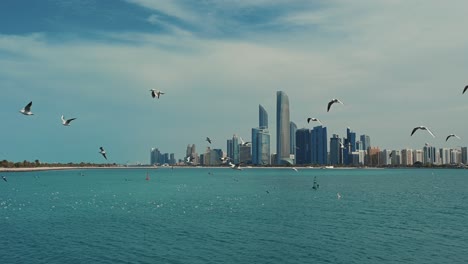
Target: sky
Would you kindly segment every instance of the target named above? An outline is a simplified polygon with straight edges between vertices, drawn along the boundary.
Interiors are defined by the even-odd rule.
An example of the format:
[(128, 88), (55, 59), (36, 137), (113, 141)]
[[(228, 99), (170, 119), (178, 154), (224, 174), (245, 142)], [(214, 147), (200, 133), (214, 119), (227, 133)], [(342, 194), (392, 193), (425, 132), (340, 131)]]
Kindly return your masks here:
[[(468, 80), (468, 37), (466, 33), (468, 2), (461, 0), (442, 1), (306, 0), (182, 0), (162, 1), (140, 0), (1, 0), (0, 5), (0, 137), (0, 159), (17, 161), (38, 159), (44, 162), (105, 162), (98, 152), (100, 145), (107, 149), (109, 162), (124, 163), (149, 162), (149, 150), (155, 146), (162, 152), (175, 153), (176, 158), (183, 158), (187, 144), (196, 144), (198, 153), (202, 153), (208, 145), (204, 138), (209, 137), (213, 140), (211, 147), (226, 149), (226, 140), (236, 134), (250, 141), (252, 127), (258, 127), (258, 104), (262, 105), (268, 110), (272, 154), (276, 148), (276, 92), (282, 90), (289, 96), (291, 119), (300, 128), (312, 128), (306, 121), (307, 117), (317, 117), (327, 126), (329, 137), (335, 133), (343, 137), (348, 126), (359, 135), (370, 135), (372, 145), (384, 149), (421, 148), (426, 142), (437, 147), (468, 146), (468, 130), (464, 118), (468, 109), (468, 94), (461, 93)], [(428, 126), (436, 136), (420, 131), (410, 138), (411, 129), (420, 125)], [(335, 105), (328, 114), (325, 107), (331, 98), (339, 98), (345, 105)], [(23, 116), (18, 111), (31, 101), (34, 116)], [(60, 118), (62, 114), (67, 118), (77, 117), (70, 127), (62, 126)], [(159, 100), (151, 98), (149, 88), (165, 92)], [(445, 142), (445, 137), (452, 133), (462, 137)]]

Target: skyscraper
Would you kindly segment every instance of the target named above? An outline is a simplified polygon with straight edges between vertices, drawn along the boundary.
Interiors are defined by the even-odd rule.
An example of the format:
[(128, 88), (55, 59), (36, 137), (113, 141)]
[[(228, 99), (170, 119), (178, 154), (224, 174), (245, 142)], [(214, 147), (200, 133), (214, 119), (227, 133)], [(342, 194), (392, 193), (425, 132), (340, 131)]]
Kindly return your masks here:
[(268, 128), (268, 116), (267, 112), (263, 106), (261, 105), (259, 105), (259, 128)]
[(319, 126), (315, 126), (311, 132), (311, 163), (321, 165), (325, 165), (328, 163), (327, 156), (328, 158), (327, 137), (327, 128), (325, 127)]
[(296, 132), (296, 145), (297, 147), (295, 159), (296, 160), (296, 164), (311, 164), (311, 151), (310, 147), (311, 143), (311, 132), (308, 128), (304, 128), (302, 129), (298, 129)]
[(468, 148), (466, 147), (462, 147), (461, 150), (461, 163), (465, 164), (466, 165), (467, 165), (468, 159)]
[(240, 153), (239, 138), (238, 136), (234, 134), (232, 140), (232, 156), (231, 158), (234, 164), (238, 164), (240, 161)]
[(362, 149), (366, 151), (371, 147), (370, 138), (368, 135), (361, 135), (360, 137), (360, 141), (362, 144)]
[(256, 128), (252, 128), (252, 164), (259, 165), (266, 165), (270, 164), (270, 135), (268, 129)]
[(227, 157), (232, 158), (233, 158), (233, 143), (232, 139), (228, 139), (227, 142)]
[(330, 137), (330, 164), (333, 165), (338, 165), (343, 163), (343, 148), (341, 144), (341, 140), (339, 136), (335, 134), (334, 133), (331, 139)]
[(277, 139), (277, 164), (288, 164), (286, 163), (292, 164), (290, 157), (290, 123), (289, 104), (289, 100), (287, 95), (283, 91), (278, 91), (277, 94), (277, 127), (277, 131), (276, 135)]
[(347, 137), (344, 141), (344, 148), (345, 146), (343, 157), (344, 155), (344, 164), (350, 164), (352, 163), (351, 156), (350, 157), (351, 152), (355, 152), (356, 150), (356, 133), (351, 131), (351, 130), (348, 126), (347, 131)]
[(290, 153), (291, 155), (295, 155), (296, 153), (296, 137), (297, 125), (293, 122), (291, 120), (290, 125)]

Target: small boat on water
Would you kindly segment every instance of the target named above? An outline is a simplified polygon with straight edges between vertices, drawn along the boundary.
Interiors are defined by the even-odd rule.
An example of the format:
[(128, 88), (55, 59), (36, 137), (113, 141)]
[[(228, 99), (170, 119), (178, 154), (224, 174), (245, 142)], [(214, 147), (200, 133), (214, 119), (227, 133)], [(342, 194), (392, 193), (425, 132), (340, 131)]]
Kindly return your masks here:
[(314, 178), (313, 185), (312, 189), (314, 190), (318, 190), (319, 186), (319, 185), (316, 180), (316, 175)]

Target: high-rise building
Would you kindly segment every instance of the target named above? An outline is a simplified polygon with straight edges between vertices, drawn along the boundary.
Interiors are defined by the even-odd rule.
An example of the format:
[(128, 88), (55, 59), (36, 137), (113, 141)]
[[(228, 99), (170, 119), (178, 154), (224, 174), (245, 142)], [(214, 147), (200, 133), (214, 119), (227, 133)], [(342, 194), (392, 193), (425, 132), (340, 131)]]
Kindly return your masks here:
[(436, 149), (435, 147), (429, 146), (427, 145), (423, 147), (423, 163), (426, 164), (435, 164), (437, 160)]
[(352, 162), (350, 155), (350, 153), (356, 151), (356, 133), (351, 131), (351, 130), (348, 126), (347, 131), (347, 136), (345, 140), (344, 141), (344, 154), (343, 152), (344, 160), (344, 164), (351, 164)]
[(293, 122), (291, 120), (290, 125), (290, 156), (293, 161), (293, 163), (295, 163), (296, 145), (296, 137), (297, 125)]
[(296, 145), (297, 147), (295, 159), (296, 160), (296, 164), (310, 164), (312, 163), (311, 154), (312, 154), (311, 147), (311, 132), (308, 128), (304, 128), (302, 129), (298, 129), (296, 132)]
[(461, 150), (461, 163), (465, 164), (466, 165), (467, 165), (468, 159), (468, 148), (466, 147), (462, 147)]
[(150, 165), (154, 165), (159, 164), (162, 156), (161, 153), (158, 148), (152, 148), (150, 154)]
[(227, 157), (232, 158), (233, 158), (233, 141), (232, 139), (228, 139), (227, 142)]
[(368, 147), (369, 148), (371, 147), (370, 138), (368, 135), (361, 135), (360, 137), (360, 141), (362, 145), (362, 149), (366, 151), (368, 151)]
[(276, 120), (277, 122), (277, 129), (276, 133), (277, 141), (277, 164), (291, 164), (293, 163), (290, 157), (290, 124), (289, 101), (288, 96), (283, 91), (277, 91), (277, 116)]
[(333, 135), (330, 139), (330, 164), (333, 165), (338, 165), (343, 164), (343, 148), (340, 137), (338, 135), (334, 134)]
[(237, 135), (233, 135), (232, 142), (232, 157), (231, 157), (234, 164), (238, 164), (240, 161), (240, 151), (239, 138)]
[(369, 147), (368, 150), (368, 156), (367, 154), (368, 159), (366, 163), (367, 165), (372, 166), (378, 166), (381, 164), (380, 159), (380, 149), (377, 147)]
[(393, 166), (397, 166), (401, 165), (401, 152), (398, 150), (392, 150), (391, 153), (391, 163)]
[(252, 162), (251, 150), (251, 146), (249, 145), (241, 145), (240, 148), (240, 152), (239, 157), (240, 162), (246, 164), (251, 164)]
[(170, 155), (170, 163), (168, 164), (173, 165), (176, 163), (175, 155), (176, 154), (172, 153)]
[(378, 165), (385, 166), (391, 165), (391, 161), (390, 156), (391, 151), (385, 149), (381, 151), (380, 156), (380, 164)]
[(448, 165), (446, 164), (450, 164), (450, 149), (448, 148), (442, 148), (440, 149), (439, 149), (441, 161), (441, 164)]
[(412, 166), (414, 162), (413, 161), (413, 150), (411, 149), (404, 149), (402, 150), (401, 151), (401, 164), (407, 166)]
[(324, 165), (328, 164), (327, 132), (327, 128), (322, 126), (315, 126), (311, 132), (311, 163), (319, 165)]
[(268, 129), (264, 128), (265, 129), (259, 128), (252, 128), (252, 163), (255, 165), (266, 165), (270, 164), (270, 135)]
[(267, 112), (263, 106), (261, 105), (259, 105), (259, 128), (268, 128), (268, 116)]
[(424, 160), (424, 154), (423, 150), (414, 150), (413, 153), (413, 164), (419, 162), (417, 163), (422, 163)]

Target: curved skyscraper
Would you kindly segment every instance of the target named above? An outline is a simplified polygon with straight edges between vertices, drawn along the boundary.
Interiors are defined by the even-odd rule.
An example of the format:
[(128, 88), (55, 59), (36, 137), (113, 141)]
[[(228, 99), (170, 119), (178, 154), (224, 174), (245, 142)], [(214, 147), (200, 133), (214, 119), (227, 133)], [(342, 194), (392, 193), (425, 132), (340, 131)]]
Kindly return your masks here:
[(277, 115), (276, 119), (277, 131), (276, 138), (277, 136), (277, 149), (276, 147), (277, 155), (277, 164), (292, 163), (290, 156), (290, 124), (289, 101), (288, 97), (283, 91), (277, 91)]
[(267, 112), (263, 106), (261, 105), (259, 105), (259, 128), (268, 128), (268, 116)]

